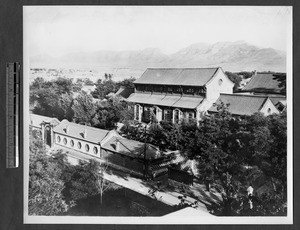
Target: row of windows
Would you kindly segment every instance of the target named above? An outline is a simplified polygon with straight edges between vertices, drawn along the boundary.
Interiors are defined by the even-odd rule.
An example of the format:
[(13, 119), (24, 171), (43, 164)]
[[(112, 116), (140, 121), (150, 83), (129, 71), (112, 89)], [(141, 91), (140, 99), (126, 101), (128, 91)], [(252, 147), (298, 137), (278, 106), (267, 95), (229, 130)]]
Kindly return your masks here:
[[(204, 88), (194, 87), (178, 87), (154, 86), (147, 86), (139, 85), (137, 86), (136, 87), (137, 91), (150, 92), (160, 92), (177, 93), (194, 94), (203, 94), (205, 93), (205, 89)], [(219, 85), (221, 84), (219, 81)]]
[[(89, 144), (85, 144), (85, 151), (88, 152), (90, 151), (90, 147)], [(79, 140), (77, 143), (77, 148), (80, 149), (82, 148), (82, 144)], [(94, 146), (93, 149), (93, 153), (96, 154), (98, 153), (98, 148)], [(67, 145), (68, 141), (67, 138), (63, 138), (63, 144), (66, 145)], [(73, 147), (74, 147), (75, 143), (74, 144), (74, 140), (70, 140), (70, 146)], [(60, 143), (61, 143), (61, 137), (59, 136), (57, 136), (57, 142)]]

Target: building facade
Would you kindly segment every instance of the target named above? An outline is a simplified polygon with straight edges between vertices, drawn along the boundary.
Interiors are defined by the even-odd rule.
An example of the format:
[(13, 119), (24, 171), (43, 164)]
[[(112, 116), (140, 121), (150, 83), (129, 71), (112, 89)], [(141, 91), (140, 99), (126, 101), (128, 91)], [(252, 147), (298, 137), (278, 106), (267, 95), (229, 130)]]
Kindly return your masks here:
[[(44, 142), (53, 149), (63, 149), (67, 154), (68, 159), (72, 164), (77, 164), (79, 160), (97, 159), (107, 163), (114, 168), (120, 169), (131, 173), (143, 175), (147, 169), (147, 175), (150, 167), (154, 162), (155, 163), (167, 160), (168, 162), (170, 159), (170, 154), (150, 144), (146, 144), (138, 141), (127, 139), (121, 136), (114, 130), (105, 130), (78, 124), (64, 120), (60, 122), (55, 118), (46, 117), (34, 114), (30, 114), (30, 127), (41, 131)], [(149, 167), (146, 169), (146, 163)]]
[(221, 93), (232, 94), (233, 92), (234, 83), (226, 76), (222, 68), (218, 67), (219, 68), (163, 68), (147, 69), (140, 78), (134, 82), (135, 89), (128, 99), (128, 101), (134, 103), (134, 119), (138, 121), (147, 123), (153, 120), (155, 120), (159, 122), (163, 120), (170, 121), (177, 123), (184, 119), (195, 119), (199, 121), (201, 117), (213, 104), (219, 97)]

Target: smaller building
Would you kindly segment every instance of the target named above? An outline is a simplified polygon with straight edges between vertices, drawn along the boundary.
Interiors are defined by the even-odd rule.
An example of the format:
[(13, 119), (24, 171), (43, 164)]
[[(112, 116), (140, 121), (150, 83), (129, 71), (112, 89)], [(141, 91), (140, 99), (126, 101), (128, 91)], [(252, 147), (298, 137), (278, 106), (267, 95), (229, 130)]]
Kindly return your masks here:
[(129, 88), (127, 87), (121, 86), (119, 89), (114, 95), (121, 98), (122, 99), (126, 100), (133, 92), (134, 94), (134, 90), (133, 88)]
[(87, 93), (88, 94), (90, 94), (97, 88), (96, 85), (84, 85), (84, 87), (83, 85), (81, 90)]
[(39, 130), (41, 131), (41, 135), (44, 142), (51, 147), (54, 140), (53, 132), (53, 128), (57, 126), (60, 122), (57, 118), (55, 118), (39, 115), (30, 113), (30, 128), (32, 128), (34, 130)]
[(279, 114), (280, 112), (273, 103), (270, 97), (264, 95), (258, 96), (260, 95), (251, 95), (231, 94), (221, 94), (217, 101), (215, 103), (208, 111), (210, 113), (218, 113), (217, 106), (223, 102), (226, 106), (227, 103), (229, 105), (228, 109), (231, 114), (236, 115), (251, 115), (257, 112), (260, 112), (267, 116), (268, 115), (275, 113), (275, 114)]
[[(252, 76), (251, 79), (241, 91), (241, 92), (245, 92), (253, 94), (265, 94), (263, 95), (269, 94), (267, 95), (273, 94), (277, 95), (280, 94), (285, 94), (283, 90), (284, 90), (283, 86), (280, 85), (281, 82), (277, 79), (276, 80), (276, 75), (272, 73), (259, 73)], [(280, 76), (285, 79), (287, 77), (283, 74)]]

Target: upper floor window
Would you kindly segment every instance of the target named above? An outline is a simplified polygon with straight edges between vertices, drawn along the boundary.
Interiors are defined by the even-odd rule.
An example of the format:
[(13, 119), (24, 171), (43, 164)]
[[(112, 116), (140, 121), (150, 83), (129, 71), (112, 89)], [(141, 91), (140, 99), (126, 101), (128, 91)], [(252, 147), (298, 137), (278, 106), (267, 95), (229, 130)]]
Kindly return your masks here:
[(74, 145), (74, 141), (72, 139), (70, 142), (71, 147), (75, 146)]
[(67, 139), (65, 138), (64, 137), (63, 142), (66, 146), (67, 142)]
[(194, 92), (194, 88), (193, 88), (189, 87), (191, 88), (186, 88), (185, 92), (189, 94), (193, 94)]
[(57, 142), (60, 143), (61, 141), (61, 137), (59, 136), (57, 136)]
[(162, 92), (162, 86), (154, 86), (153, 89), (155, 92)]
[(182, 88), (180, 87), (176, 87), (174, 90), (175, 93), (181, 93), (182, 92)]
[(222, 79), (219, 79), (218, 84), (220, 87), (222, 85), (223, 81)]
[(81, 142), (78, 142), (77, 145), (78, 149), (81, 149), (82, 145)]

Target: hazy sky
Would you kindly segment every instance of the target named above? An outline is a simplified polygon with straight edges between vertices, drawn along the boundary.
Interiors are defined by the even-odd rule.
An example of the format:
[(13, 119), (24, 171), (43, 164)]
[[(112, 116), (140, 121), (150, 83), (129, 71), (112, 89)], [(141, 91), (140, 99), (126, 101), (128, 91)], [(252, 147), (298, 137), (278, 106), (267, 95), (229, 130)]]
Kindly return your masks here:
[(127, 6), (32, 6), (25, 6), (24, 11), (24, 39), (30, 56), (42, 54), (47, 54), (53, 56), (59, 56), (67, 53), (78, 52), (88, 52), (102, 50), (139, 50), (151, 47), (158, 48), (163, 52), (169, 54), (194, 43), (204, 42), (209, 43), (243, 40), (251, 44), (262, 47), (286, 50), (289, 31), (291, 25), (292, 11), (290, 7), (262, 6), (264, 7), (242, 6), (171, 6), (167, 7), (157, 6), (137, 6), (133, 7)]

